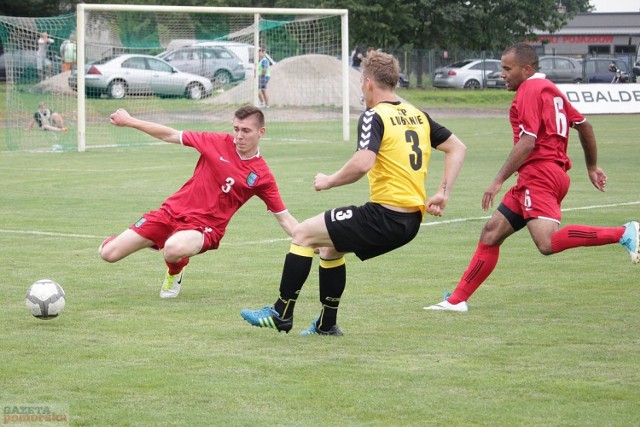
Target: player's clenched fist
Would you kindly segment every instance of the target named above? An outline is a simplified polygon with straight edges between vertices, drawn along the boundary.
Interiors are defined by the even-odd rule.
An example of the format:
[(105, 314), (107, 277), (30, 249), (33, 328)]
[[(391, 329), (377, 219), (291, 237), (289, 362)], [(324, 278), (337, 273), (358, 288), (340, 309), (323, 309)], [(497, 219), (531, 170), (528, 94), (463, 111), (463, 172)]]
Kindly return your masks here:
[(331, 186), (329, 182), (329, 178), (326, 174), (319, 173), (315, 176), (314, 181), (314, 187), (316, 191), (326, 190), (331, 188)]
[(110, 123), (117, 126), (125, 126), (126, 124), (131, 118), (130, 114), (125, 110), (123, 109), (119, 109), (110, 115)]

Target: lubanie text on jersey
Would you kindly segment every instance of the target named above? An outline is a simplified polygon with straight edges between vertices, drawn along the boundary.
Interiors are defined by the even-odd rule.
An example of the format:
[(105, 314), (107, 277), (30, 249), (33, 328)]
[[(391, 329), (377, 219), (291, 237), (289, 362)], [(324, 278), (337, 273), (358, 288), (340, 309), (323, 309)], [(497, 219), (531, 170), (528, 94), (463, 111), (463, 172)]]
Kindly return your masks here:
[(423, 116), (421, 115), (406, 117), (400, 116), (390, 117), (390, 121), (392, 125), (419, 125), (424, 124)]

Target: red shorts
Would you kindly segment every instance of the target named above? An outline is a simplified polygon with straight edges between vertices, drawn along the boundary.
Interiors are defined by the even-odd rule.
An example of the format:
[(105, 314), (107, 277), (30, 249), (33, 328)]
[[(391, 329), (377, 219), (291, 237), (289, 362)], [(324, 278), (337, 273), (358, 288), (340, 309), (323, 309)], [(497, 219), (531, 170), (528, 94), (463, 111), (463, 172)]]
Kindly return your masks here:
[(570, 182), (570, 177), (562, 167), (552, 162), (542, 162), (529, 165), (519, 171), (516, 185), (510, 188), (503, 198), (502, 203), (512, 211), (526, 219), (543, 218), (553, 220), (560, 223), (561, 219), (561, 203), (569, 190)]
[(209, 250), (217, 249), (220, 241), (223, 236), (212, 228), (207, 226), (201, 222), (190, 218), (176, 218), (163, 208), (146, 213), (135, 223), (129, 227), (132, 230), (141, 236), (154, 242), (154, 248), (159, 249), (163, 249), (167, 239), (178, 231), (195, 230), (200, 231), (203, 236), (203, 242), (202, 247), (199, 253), (203, 253)]

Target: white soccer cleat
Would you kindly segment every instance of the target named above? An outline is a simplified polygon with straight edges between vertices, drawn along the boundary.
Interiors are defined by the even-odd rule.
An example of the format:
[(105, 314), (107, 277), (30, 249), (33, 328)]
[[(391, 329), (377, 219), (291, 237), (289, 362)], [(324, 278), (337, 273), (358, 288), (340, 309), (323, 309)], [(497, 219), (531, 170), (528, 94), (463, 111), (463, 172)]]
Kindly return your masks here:
[(162, 286), (160, 290), (160, 298), (175, 298), (179, 295), (182, 281), (183, 277), (184, 269), (178, 274), (174, 275), (169, 275), (168, 270), (165, 276), (165, 278)]
[(467, 312), (468, 310), (468, 306), (467, 302), (463, 301), (457, 304), (452, 304), (445, 300), (437, 304), (422, 308), (426, 310), (446, 311)]

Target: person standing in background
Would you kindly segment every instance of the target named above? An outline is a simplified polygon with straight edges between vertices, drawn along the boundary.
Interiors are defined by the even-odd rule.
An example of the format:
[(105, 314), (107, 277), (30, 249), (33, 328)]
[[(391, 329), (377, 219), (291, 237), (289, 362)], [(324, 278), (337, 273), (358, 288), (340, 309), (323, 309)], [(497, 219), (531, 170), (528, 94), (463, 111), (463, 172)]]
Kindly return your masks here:
[(37, 61), (37, 68), (40, 81), (42, 81), (47, 78), (51, 77), (51, 69), (52, 65), (51, 61), (48, 57), (48, 49), (50, 44), (54, 43), (54, 39), (48, 36), (47, 32), (42, 32), (40, 37), (38, 40), (38, 47), (36, 55)]
[(76, 48), (75, 35), (71, 34), (68, 39), (63, 42), (60, 48), (60, 53), (63, 60), (63, 64), (62, 69), (63, 72), (67, 71), (71, 71), (76, 65)]
[(265, 53), (263, 49), (259, 49), (258, 75), (259, 77), (259, 99), (261, 108), (269, 108), (269, 98), (267, 90), (267, 86), (270, 79), (270, 73), (269, 60), (265, 57)]
[(351, 66), (358, 71), (361, 71), (361, 65), (363, 58), (363, 54), (361, 48), (357, 45), (356, 45), (352, 53), (351, 58)]

